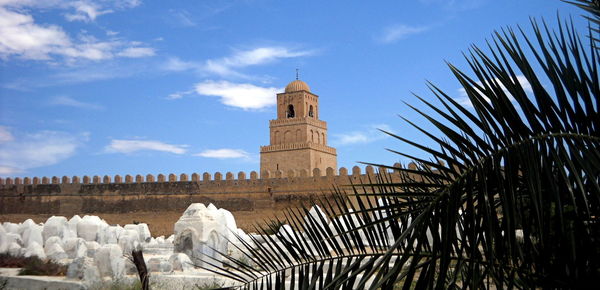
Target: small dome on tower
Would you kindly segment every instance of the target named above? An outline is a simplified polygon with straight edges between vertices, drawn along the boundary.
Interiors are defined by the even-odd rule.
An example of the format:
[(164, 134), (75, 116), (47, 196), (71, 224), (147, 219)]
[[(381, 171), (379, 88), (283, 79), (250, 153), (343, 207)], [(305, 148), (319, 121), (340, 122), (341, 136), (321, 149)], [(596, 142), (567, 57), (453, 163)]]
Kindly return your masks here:
[(302, 91), (302, 90), (310, 92), (310, 89), (308, 85), (304, 82), (300, 80), (294, 80), (287, 85), (285, 89), (285, 93), (295, 92), (298, 91)]

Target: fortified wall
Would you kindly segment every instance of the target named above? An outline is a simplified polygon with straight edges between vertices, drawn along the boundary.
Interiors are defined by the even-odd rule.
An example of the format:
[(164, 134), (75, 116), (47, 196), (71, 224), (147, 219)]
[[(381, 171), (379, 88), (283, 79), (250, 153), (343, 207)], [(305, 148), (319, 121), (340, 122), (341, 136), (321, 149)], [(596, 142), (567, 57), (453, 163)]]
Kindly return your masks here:
[[(212, 203), (219, 207), (235, 211), (252, 211), (267, 208), (284, 208), (295, 202), (306, 200), (319, 195), (331, 193), (333, 186), (343, 186), (372, 180), (380, 173), (389, 173), (393, 180), (399, 180), (400, 174), (380, 167), (377, 174), (372, 166), (368, 166), (363, 170), (356, 165), (351, 172), (342, 167), (337, 171), (330, 167), (324, 172), (317, 168), (310, 172), (306, 170), (290, 170), (286, 173), (279, 171), (274, 172), (262, 171), (260, 178), (257, 172), (253, 171), (248, 175), (244, 172), (239, 172), (237, 176), (230, 172), (224, 174), (217, 172), (212, 175), (206, 172), (201, 175), (195, 173), (190, 176), (186, 174), (152, 175), (103, 176), (64, 177), (0, 178), (0, 214), (20, 213), (33, 214), (50, 214), (63, 215), (138, 212), (143, 211), (182, 211), (191, 203)], [(400, 169), (400, 163), (393, 166)]]
[[(261, 148), (260, 176), (254, 170), (248, 175), (244, 172), (223, 174), (218, 172), (213, 175), (209, 173), (186, 175), (140, 175), (112, 176), (54, 177), (13, 178), (0, 179), (0, 214), (18, 213), (23, 214), (52, 214), (63, 215), (138, 212), (183, 211), (192, 203), (211, 203), (231, 211), (253, 211), (263, 209), (278, 209), (291, 206), (296, 202), (309, 199), (314, 196), (331, 193), (333, 188), (351, 184), (366, 183), (376, 177), (373, 167), (367, 166), (363, 172), (356, 165), (350, 173), (344, 168), (337, 169), (337, 149), (327, 146), (327, 123), (320, 119), (318, 96), (310, 91), (310, 86), (297, 78), (287, 85), (284, 92), (277, 94), (277, 119), (270, 121), (270, 144)], [(393, 181), (400, 181), (400, 175), (380, 168), (378, 172), (389, 174)], [(393, 166), (399, 168), (400, 164)]]

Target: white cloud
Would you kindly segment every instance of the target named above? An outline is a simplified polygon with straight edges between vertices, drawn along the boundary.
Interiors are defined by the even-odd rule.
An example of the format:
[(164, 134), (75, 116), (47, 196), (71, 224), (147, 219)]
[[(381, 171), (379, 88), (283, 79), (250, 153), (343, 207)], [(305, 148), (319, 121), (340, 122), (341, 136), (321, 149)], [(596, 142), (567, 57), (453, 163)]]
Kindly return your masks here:
[(164, 143), (159, 141), (145, 140), (123, 140), (113, 139), (109, 145), (105, 147), (105, 151), (109, 153), (123, 153), (127, 154), (132, 153), (139, 151), (156, 151), (167, 152), (175, 154), (184, 154), (187, 150), (185, 149), (186, 145), (176, 145)]
[(177, 24), (182, 26), (185, 27), (193, 27), (197, 25), (192, 19), (192, 16), (188, 11), (184, 10), (180, 10), (170, 9), (169, 12), (177, 23)]
[(52, 67), (51, 73), (43, 77), (31, 78), (22, 78), (18, 77), (5, 83), (0, 83), (0, 87), (21, 91), (31, 91), (37, 88), (52, 87), (61, 86), (67, 84), (75, 84), (86, 83), (104, 80), (125, 78), (140, 74), (145, 74), (150, 71), (148, 63), (142, 63), (138, 62), (129, 64), (125, 66), (115, 62), (98, 62), (93, 65)]
[(82, 21), (86, 22), (95, 21), (96, 17), (100, 15), (105, 14), (112, 13), (113, 11), (109, 9), (105, 10), (101, 10), (101, 8), (96, 3), (85, 1), (76, 1), (71, 3), (70, 2), (70, 6), (76, 11), (73, 13), (67, 13), (65, 16), (66, 19), (70, 21)]
[(226, 159), (235, 158), (249, 158), (249, 153), (243, 150), (239, 149), (229, 149), (225, 148), (225, 149), (206, 150), (196, 154), (193, 155), (208, 158)]
[(50, 103), (50, 104), (54, 105), (67, 106), (85, 109), (89, 109), (98, 110), (104, 109), (104, 107), (100, 105), (91, 103), (82, 102), (67, 96), (59, 96), (54, 98), (53, 98)]
[(419, 0), (419, 2), (436, 7), (436, 8), (440, 8), (451, 11), (456, 12), (464, 11), (474, 9), (480, 7), (486, 0)]
[(28, 169), (52, 165), (67, 159), (74, 155), (79, 147), (88, 140), (89, 134), (74, 135), (62, 132), (52, 131), (42, 131), (36, 133), (13, 136), (12, 138), (0, 144), (0, 175), (8, 175), (26, 172)]
[(10, 131), (8, 127), (4, 126), (0, 126), (0, 144), (13, 141), (14, 139), (14, 137)]
[(113, 0), (114, 6), (120, 9), (124, 9), (133, 8), (138, 6), (143, 2), (140, 0)]
[(201, 67), (201, 65), (197, 63), (194, 62), (184, 61), (176, 57), (170, 57), (164, 64), (162, 68), (165, 70), (170, 71), (183, 71), (197, 69)]
[(162, 68), (168, 71), (179, 71), (196, 70), (205, 74), (218, 75), (224, 77), (229, 77), (248, 78), (247, 76), (237, 71), (242, 68), (272, 63), (280, 59), (300, 57), (314, 54), (314, 51), (298, 51), (283, 47), (274, 46), (272, 47), (260, 47), (248, 50), (238, 50), (231, 55), (226, 57), (211, 59), (201, 62), (185, 61), (175, 57), (169, 58)]
[(360, 143), (365, 143), (369, 142), (369, 139), (364, 133), (360, 132), (350, 132), (352, 133), (334, 135), (337, 138), (336, 143), (343, 145), (353, 144)]
[(245, 110), (252, 109), (259, 109), (274, 105), (276, 102), (276, 93), (282, 91), (282, 88), (268, 87), (261, 87), (245, 83), (241, 84), (237, 83), (233, 83), (226, 81), (213, 81), (209, 80), (196, 84), (195, 88), (197, 93), (201, 95), (212, 96), (217, 96), (224, 105), (241, 108)]
[(166, 99), (171, 100), (180, 99), (187, 95), (189, 95), (195, 93), (195, 90), (190, 90), (188, 91), (176, 92), (171, 94), (166, 97)]
[(428, 30), (428, 27), (420, 26), (410, 26), (401, 24), (397, 24), (399, 25), (390, 26), (384, 29), (383, 33), (380, 35), (379, 40), (383, 43), (391, 43), (405, 38), (411, 35), (421, 33)]
[(333, 134), (334, 139), (331, 143), (336, 146), (340, 146), (370, 143), (376, 141), (386, 138), (388, 135), (378, 130), (383, 130), (391, 133), (395, 132), (386, 124), (375, 124), (368, 127), (361, 131), (353, 131), (348, 133), (342, 134)]
[(133, 58), (137, 58), (144, 57), (152, 56), (156, 55), (154, 49), (146, 47), (128, 47), (122, 51), (117, 54), (119, 56)]
[(237, 51), (231, 56), (218, 59), (213, 59), (207, 60), (203, 68), (206, 71), (223, 76), (235, 76), (239, 74), (232, 69), (234, 69), (270, 63), (283, 58), (292, 58), (304, 56), (314, 53), (310, 51), (296, 51), (283, 47), (261, 47), (249, 50)]
[(33, 20), (32, 16), (11, 11), (0, 7), (0, 57), (5, 58), (10, 55), (18, 55), (27, 59), (48, 59), (50, 53), (71, 46), (71, 41), (64, 31), (59, 27), (51, 25), (44, 26), (36, 25)]
[[(473, 106), (464, 88), (460, 88), (458, 89), (460, 97), (453, 99), (457, 102), (463, 106), (472, 108)], [(526, 93), (532, 93), (533, 91), (531, 85), (528, 81), (524, 75), (516, 75), (517, 79), (520, 84), (525, 92)], [(505, 87), (501, 84), (497, 78), (494, 81), (501, 85), (502, 89), (511, 101), (514, 101), (514, 98)], [(478, 94), (483, 96), (484, 99), (488, 102), (490, 102), (490, 99), (484, 95), (481, 91), (477, 90)], [(478, 85), (482, 86), (482, 82), (477, 82)]]
[(98, 16), (106, 14), (112, 13), (118, 10), (123, 10), (133, 8), (141, 4), (141, 0), (42, 0), (0, 0), (0, 7), (25, 8), (32, 8), (55, 9), (67, 10), (68, 12), (64, 14), (65, 18), (69, 21), (77, 21), (90, 22), (95, 20)]
[[(260, 47), (248, 50), (240, 50), (227, 57), (206, 60), (205, 62), (184, 61), (176, 57), (171, 57), (163, 64), (162, 69), (168, 71), (174, 71), (178, 72), (192, 70), (211, 75), (218, 75), (224, 77), (234, 77), (248, 79), (249, 77), (237, 71), (242, 68), (246, 67), (266, 64), (277, 61), (278, 59), (298, 57), (312, 54), (312, 51), (298, 51), (283, 47)], [(282, 88), (268, 87), (262, 87), (247, 83), (234, 83), (226, 81), (218, 81), (208, 80), (195, 85), (195, 90), (191, 91), (176, 92), (169, 95), (166, 98), (171, 100), (178, 99), (195, 92), (201, 95), (220, 97), (222, 103), (229, 106), (241, 108), (246, 110), (251, 109), (259, 109), (274, 105), (276, 101), (275, 97), (276, 93), (282, 91)]]
[(154, 49), (142, 47), (140, 43), (123, 41), (114, 38), (103, 41), (98, 40), (92, 36), (84, 33), (76, 40), (72, 39), (62, 28), (56, 25), (36, 23), (32, 15), (22, 8), (35, 7), (52, 7), (64, 9), (73, 5), (80, 7), (83, 14), (74, 14), (70, 16), (73, 20), (77, 18), (84, 18), (92, 20), (103, 12), (84, 7), (92, 7), (92, 2), (71, 1), (69, 2), (51, 1), (45, 4), (40, 4), (45, 1), (32, 1), (10, 2), (0, 3), (0, 58), (18, 57), (23, 59), (36, 60), (51, 60), (57, 56), (62, 57), (70, 61), (82, 59), (97, 61), (117, 57), (141, 57), (154, 55)]

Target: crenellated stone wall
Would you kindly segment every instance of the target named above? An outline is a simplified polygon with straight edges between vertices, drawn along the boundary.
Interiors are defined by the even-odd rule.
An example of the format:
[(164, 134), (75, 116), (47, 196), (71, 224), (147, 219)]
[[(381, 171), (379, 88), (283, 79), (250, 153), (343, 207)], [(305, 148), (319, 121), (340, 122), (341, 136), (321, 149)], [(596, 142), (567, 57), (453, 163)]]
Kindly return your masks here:
[[(95, 213), (120, 213), (142, 211), (160, 211), (183, 210), (192, 202), (213, 203), (217, 206), (236, 211), (250, 211), (265, 208), (275, 208), (288, 206), (292, 202), (306, 200), (314, 196), (330, 193), (333, 186), (341, 186), (353, 183), (365, 182), (376, 174), (375, 169), (369, 165), (363, 170), (356, 165), (351, 172), (342, 167), (339, 171), (329, 168), (323, 173), (317, 168), (311, 172), (290, 170), (286, 172), (278, 171), (274, 172), (264, 171), (260, 175), (256, 172), (220, 173), (186, 174), (152, 175), (98, 176), (50, 177), (0, 178), (0, 214), (20, 213), (69, 215)], [(392, 178), (399, 178), (399, 174), (380, 168), (379, 172), (388, 172)], [(399, 168), (401, 164), (394, 164)]]

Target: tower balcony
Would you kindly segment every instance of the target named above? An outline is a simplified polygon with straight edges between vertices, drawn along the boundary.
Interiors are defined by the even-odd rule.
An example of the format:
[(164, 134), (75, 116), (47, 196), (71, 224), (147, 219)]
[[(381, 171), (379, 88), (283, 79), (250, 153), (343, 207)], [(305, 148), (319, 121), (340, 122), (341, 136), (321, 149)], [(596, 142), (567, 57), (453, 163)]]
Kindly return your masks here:
[(288, 126), (293, 125), (302, 124), (306, 124), (314, 126), (323, 129), (327, 130), (327, 123), (324, 121), (319, 120), (311, 117), (296, 117), (298, 118), (294, 118), (280, 119), (270, 120), (270, 127)]
[(308, 142), (304, 142), (302, 143), (295, 143), (279, 144), (264, 146), (260, 146), (260, 152), (263, 153), (294, 150), (311, 149), (334, 155), (337, 155), (336, 149), (325, 145), (316, 143)]

